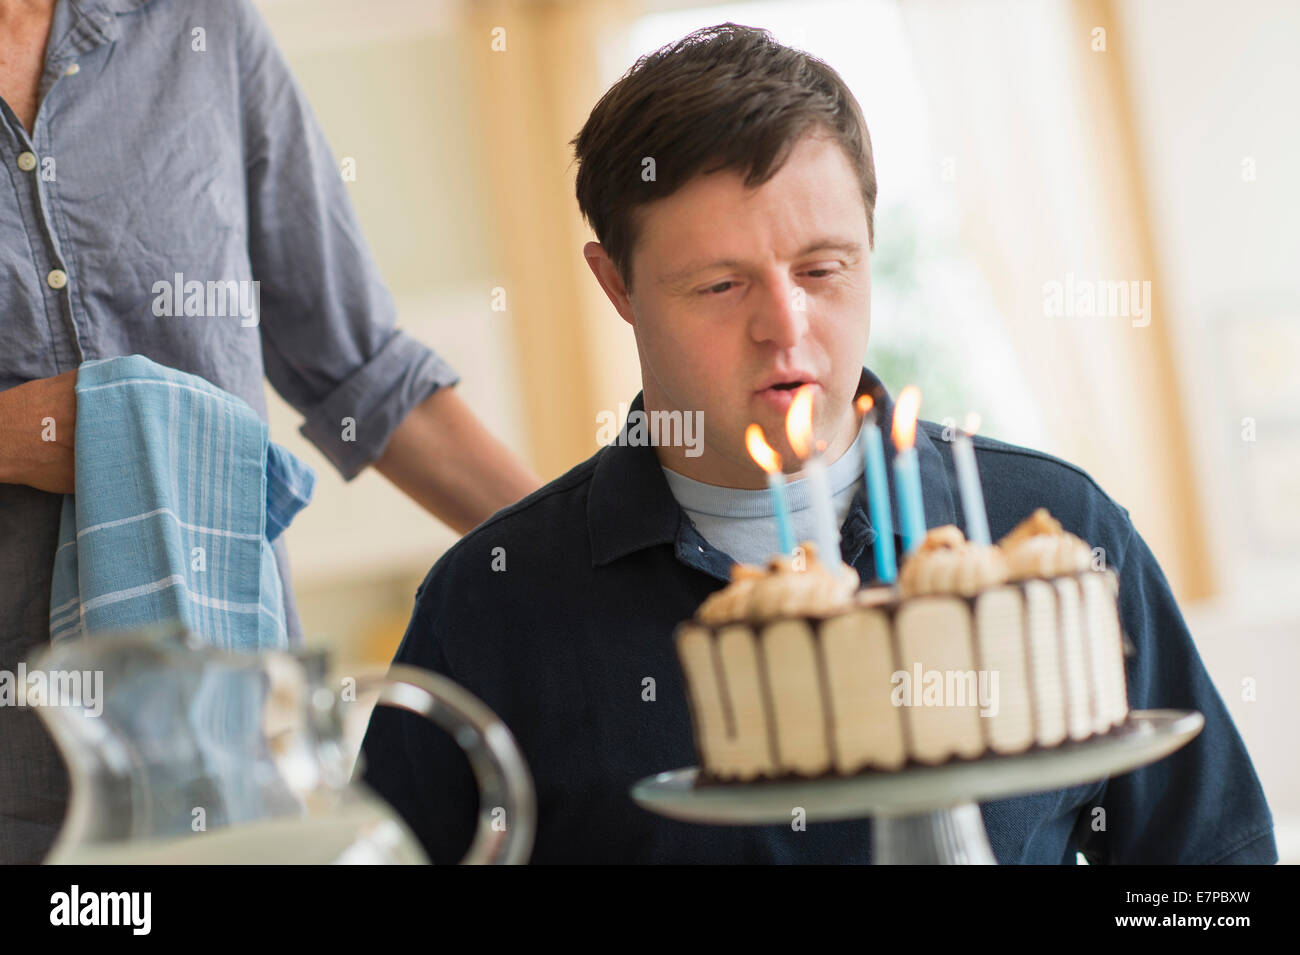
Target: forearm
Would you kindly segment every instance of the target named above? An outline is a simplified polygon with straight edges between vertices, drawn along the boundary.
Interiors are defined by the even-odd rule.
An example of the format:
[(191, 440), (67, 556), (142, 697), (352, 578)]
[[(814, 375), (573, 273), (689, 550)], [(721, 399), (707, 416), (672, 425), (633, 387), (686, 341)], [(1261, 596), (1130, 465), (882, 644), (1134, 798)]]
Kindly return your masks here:
[(22, 401), (20, 387), (0, 391), (0, 483), (22, 483), (23, 461), (22, 449), (26, 426), (20, 419)]
[(76, 410), (75, 385), (77, 372), (71, 371), (55, 377), (32, 381), (0, 392), (0, 483), (23, 484), (54, 493), (74, 493), (73, 471)]
[(489, 432), (450, 386), (438, 390), (410, 413), (393, 434), (383, 454), (373, 466), (420, 505), (461, 534), (473, 528), (495, 512), (539, 488), (540, 479), (503, 444)]

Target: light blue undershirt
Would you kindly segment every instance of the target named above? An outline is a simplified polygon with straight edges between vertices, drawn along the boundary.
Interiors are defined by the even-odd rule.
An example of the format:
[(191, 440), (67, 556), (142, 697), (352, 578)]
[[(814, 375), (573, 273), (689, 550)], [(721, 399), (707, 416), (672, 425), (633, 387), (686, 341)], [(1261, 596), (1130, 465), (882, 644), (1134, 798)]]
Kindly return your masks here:
[[(671, 491), (707, 542), (739, 562), (762, 565), (780, 549), (772, 498), (769, 489), (754, 490), (736, 489), (703, 483), (663, 468)], [(827, 470), (828, 485), (833, 497), (838, 532), (844, 521), (864, 474), (860, 438)], [(787, 484), (786, 491), (795, 542), (813, 540), (813, 517), (807, 480), (799, 480)]]

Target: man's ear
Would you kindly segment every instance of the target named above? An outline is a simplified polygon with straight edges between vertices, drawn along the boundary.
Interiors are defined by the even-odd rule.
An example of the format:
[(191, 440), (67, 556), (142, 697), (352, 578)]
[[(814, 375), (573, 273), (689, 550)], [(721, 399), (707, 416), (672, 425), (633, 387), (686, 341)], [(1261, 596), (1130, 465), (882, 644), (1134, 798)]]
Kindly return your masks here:
[(586, 242), (583, 251), (586, 262), (609, 299), (622, 318), (630, 325), (635, 326), (635, 318), (630, 302), (630, 296), (616, 267), (601, 245), (597, 241)]

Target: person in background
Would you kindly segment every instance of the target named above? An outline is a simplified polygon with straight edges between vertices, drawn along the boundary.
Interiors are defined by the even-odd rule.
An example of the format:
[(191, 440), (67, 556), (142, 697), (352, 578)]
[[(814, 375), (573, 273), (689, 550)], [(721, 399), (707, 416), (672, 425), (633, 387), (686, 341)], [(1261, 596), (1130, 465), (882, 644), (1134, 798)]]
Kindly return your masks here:
[[(83, 361), (135, 353), (202, 378), (248, 402), (265, 420), (264, 378), (306, 418), (302, 431), (348, 480), (371, 465), (427, 510), (462, 534), (538, 486), (538, 477), (488, 431), (452, 387), (460, 380), (448, 363), (397, 328), (394, 303), (367, 248), (330, 147), (264, 22), (248, 0), (0, 0), (0, 359), (0, 669), (11, 672), (49, 637), (49, 595), (62, 495), (73, 492), (76, 370)], [(61, 825), (67, 801), (67, 774), (49, 736), (31, 710), (0, 709), (0, 862), (39, 862)], [(291, 643), (302, 640), (282, 539), (276, 543)]]

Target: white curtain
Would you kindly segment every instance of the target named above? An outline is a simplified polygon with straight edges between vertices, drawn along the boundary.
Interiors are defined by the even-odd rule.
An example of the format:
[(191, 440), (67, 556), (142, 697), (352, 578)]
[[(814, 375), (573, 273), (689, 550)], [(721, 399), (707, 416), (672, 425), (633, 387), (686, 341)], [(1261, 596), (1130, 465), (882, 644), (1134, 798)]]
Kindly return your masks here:
[[(941, 152), (951, 158), (966, 245), (976, 257), (994, 289), (1031, 387), (1061, 454), (1090, 473), (1131, 515), (1181, 598), (1205, 597), (1214, 590), (1203, 527), (1167, 323), (1177, 319), (1163, 304), (1158, 256), (1152, 239), (1126, 84), (1121, 36), (1112, 4), (1079, 0), (991, 0), (957, 4), (933, 0), (906, 0), (901, 6), (932, 109)], [(1138, 294), (1122, 310), (1122, 292)], [(1089, 292), (1097, 314), (1086, 315)]]

